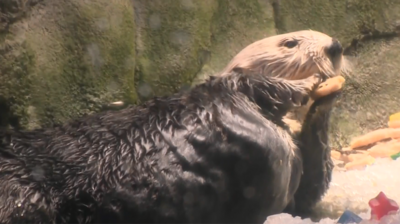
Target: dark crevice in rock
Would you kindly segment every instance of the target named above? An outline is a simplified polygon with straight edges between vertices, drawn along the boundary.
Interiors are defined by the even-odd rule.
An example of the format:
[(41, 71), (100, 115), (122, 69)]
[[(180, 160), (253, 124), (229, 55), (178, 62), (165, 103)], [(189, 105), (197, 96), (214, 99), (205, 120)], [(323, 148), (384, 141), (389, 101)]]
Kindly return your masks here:
[[(135, 37), (135, 54), (138, 59), (141, 55), (141, 50), (143, 44), (141, 40), (142, 38), (142, 30), (146, 28), (145, 27), (146, 21), (145, 20), (147, 12), (144, 4), (146, 4), (141, 0), (132, 0), (133, 8), (134, 8), (135, 30), (136, 28)], [(144, 75), (140, 63), (136, 63), (134, 80), (136, 93), (138, 97), (137, 102), (135, 103), (139, 104), (145, 100), (142, 96), (139, 91), (140, 87), (143, 83)]]
[(281, 13), (280, 4), (281, 4), (280, 1), (282, 0), (271, 0), (271, 4), (273, 9), (273, 14), (275, 26), (275, 30), (276, 28), (277, 32), (282, 33), (286, 32), (285, 26), (280, 11)]
[(400, 36), (400, 32), (398, 30), (389, 32), (383, 32), (375, 30), (376, 31), (371, 31), (366, 34), (363, 35), (358, 38), (354, 38), (350, 44), (349, 46), (345, 47), (344, 51), (344, 55), (348, 55), (355, 56), (357, 53), (358, 49), (362, 48), (363, 44), (370, 41), (380, 40), (384, 39), (385, 40), (390, 40), (392, 39)]
[(27, 12), (29, 12), (32, 7), (44, 0), (1, 0), (0, 3), (0, 33), (3, 33), (7, 32), (11, 24), (12, 24), (19, 20), (25, 16)]
[(11, 127), (14, 128), (20, 128), (20, 124), (19, 119), (17, 116), (13, 115), (10, 109), (10, 105), (8, 101), (2, 97), (0, 97), (0, 128), (3, 129)]

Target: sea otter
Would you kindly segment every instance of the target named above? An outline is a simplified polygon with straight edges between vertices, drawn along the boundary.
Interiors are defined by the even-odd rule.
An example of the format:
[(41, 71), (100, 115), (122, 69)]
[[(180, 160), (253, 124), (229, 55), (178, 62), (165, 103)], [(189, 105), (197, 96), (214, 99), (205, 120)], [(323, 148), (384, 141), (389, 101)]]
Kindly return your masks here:
[[(338, 40), (324, 33), (311, 30), (303, 30), (292, 32), (271, 36), (257, 41), (247, 46), (238, 53), (218, 75), (228, 74), (235, 69), (239, 69), (248, 74), (261, 74), (288, 79), (301, 79), (306, 78), (316, 73), (322, 74), (324, 78), (333, 77), (342, 74), (346, 75), (351, 72), (352, 66), (350, 62), (343, 55), (343, 50), (342, 46)], [(311, 99), (308, 104), (302, 107), (297, 108), (290, 112), (283, 120), (287, 123), (294, 134), (299, 133), (306, 114), (313, 102)], [(119, 108), (125, 104), (121, 100), (108, 105), (108, 107)]]
[[(239, 68), (249, 74), (261, 74), (293, 80), (306, 78), (316, 73), (320, 74), (327, 78), (336, 76), (340, 74), (349, 74), (352, 68), (351, 64), (343, 55), (343, 50), (342, 46), (338, 40), (318, 31), (308, 30), (302, 30), (294, 32), (271, 36), (257, 41), (249, 45), (240, 51), (228, 64), (222, 71), (220, 75), (227, 74), (234, 69)], [(313, 101), (311, 99), (307, 106), (298, 108), (287, 115), (284, 120), (290, 127), (293, 133), (300, 132), (305, 116)]]
[(301, 133), (297, 136), (291, 135), (282, 119), (288, 111), (305, 104), (310, 99), (310, 94), (324, 78), (317, 74), (301, 80), (287, 80), (262, 74), (246, 74), (236, 69), (225, 76), (213, 77), (189, 90), (166, 97), (158, 97), (141, 105), (133, 106), (117, 111), (107, 111), (86, 116), (56, 127), (29, 131), (17, 130), (4, 130), (0, 134), (0, 223), (220, 223), (263, 223), (267, 216), (287, 210), (299, 212), (312, 207), (326, 190), (330, 179), (331, 165), (327, 135), (329, 114), (337, 92), (315, 101), (306, 117)]

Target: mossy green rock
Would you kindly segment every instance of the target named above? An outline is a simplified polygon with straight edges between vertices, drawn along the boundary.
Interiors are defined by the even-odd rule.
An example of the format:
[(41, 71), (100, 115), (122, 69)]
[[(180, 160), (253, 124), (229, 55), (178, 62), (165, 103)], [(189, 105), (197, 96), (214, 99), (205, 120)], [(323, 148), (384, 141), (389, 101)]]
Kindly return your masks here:
[(29, 16), (11, 26), (9, 32), (4, 33), (1, 47), (3, 51), (0, 60), (0, 95), (10, 105), (12, 113), (20, 117), (20, 124), (24, 127), (30, 128), (60, 123), (72, 118), (98, 110), (106, 102), (123, 99), (128, 102), (135, 102), (136, 96), (134, 85), (135, 53), (135, 29), (133, 8), (129, 0), (98, 0), (94, 1), (72, 0), (59, 0), (57, 1), (45, 1), (32, 9)]
[(136, 78), (139, 97), (144, 100), (154, 96), (169, 94), (178, 91), (182, 86), (189, 85), (198, 71), (201, 69), (203, 63), (200, 59), (203, 53), (209, 50), (211, 44), (210, 39), (211, 34), (210, 29), (211, 21), (218, 2), (211, 0), (200, 1), (192, 0), (135, 0), (133, 2), (136, 12), (135, 18), (137, 18), (137, 69)]
[[(211, 74), (226, 65), (233, 55), (246, 45), (258, 39), (275, 33), (271, 6), (265, 1), (225, 0), (58, 0), (29, 0), (29, 7), (17, 7), (16, 14), (3, 26), (0, 42), (2, 53), (0, 60), (0, 93), (1, 127), (11, 123), (9, 115), (18, 117), (20, 126), (27, 128), (47, 126), (100, 110), (105, 104), (121, 100), (128, 104), (136, 103), (154, 96), (170, 94), (191, 85), (197, 74), (208, 70)], [(21, 5), (21, 0), (7, 0), (7, 4), (15, 6)], [(10, 106), (9, 110), (2, 110), (6, 102)]]
[(129, 104), (137, 103), (150, 97), (170, 94), (221, 71), (235, 54), (252, 42), (274, 34), (306, 29), (312, 29), (324, 32), (339, 39), (345, 47), (368, 34), (370, 39), (353, 46), (355, 66), (353, 74), (347, 78), (344, 94), (333, 114), (331, 138), (336, 146), (346, 145), (351, 137), (385, 125), (389, 114), (400, 110), (398, 102), (399, 89), (393, 83), (400, 71), (399, 61), (399, 40), (386, 38), (398, 32), (400, 25), (400, 0), (295, 0), (252, 0), (32, 0), (5, 0), (0, 5), (5, 12), (0, 17), (0, 127), (12, 124), (15, 117), (19, 118), (19, 124), (25, 128), (47, 126), (100, 110), (105, 104), (121, 100)]
[(229, 1), (223, 0), (154, 0), (150, 1), (144, 0), (135, 0), (134, 5), (136, 10), (137, 26), (137, 59), (138, 69), (136, 75), (138, 95), (144, 99), (156, 95), (165, 95), (188, 86), (193, 82), (201, 81), (205, 77), (222, 69), (237, 52), (250, 43), (269, 35), (275, 34), (272, 7), (267, 1), (258, 1), (236, 0)]

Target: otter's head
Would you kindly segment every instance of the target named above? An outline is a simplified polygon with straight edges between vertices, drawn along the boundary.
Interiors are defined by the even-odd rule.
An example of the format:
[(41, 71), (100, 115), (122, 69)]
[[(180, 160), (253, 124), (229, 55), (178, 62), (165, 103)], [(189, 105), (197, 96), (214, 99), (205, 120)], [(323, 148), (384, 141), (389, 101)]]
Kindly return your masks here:
[(302, 30), (304, 31), (293, 32), (269, 37), (255, 42), (246, 47), (234, 57), (223, 71), (222, 74), (229, 72), (236, 68), (240, 68), (249, 73), (256, 73), (269, 75), (289, 79), (301, 79), (306, 78), (316, 73), (327, 76), (326, 78), (335, 76), (340, 74), (347, 73), (349, 68), (347, 60), (343, 57), (343, 50), (342, 46), (338, 40), (320, 32), (309, 30)]

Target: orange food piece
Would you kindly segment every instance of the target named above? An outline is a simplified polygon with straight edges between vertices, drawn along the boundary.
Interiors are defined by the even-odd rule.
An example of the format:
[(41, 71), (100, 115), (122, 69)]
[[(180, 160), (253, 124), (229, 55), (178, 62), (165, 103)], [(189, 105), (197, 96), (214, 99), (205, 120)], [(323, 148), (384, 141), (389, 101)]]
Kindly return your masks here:
[(337, 77), (330, 78), (325, 81), (326, 82), (321, 83), (318, 87), (314, 92), (314, 98), (319, 98), (323, 96), (329, 95), (329, 94), (337, 91), (341, 89), (345, 80), (346, 79), (342, 76), (335, 76)]
[(347, 163), (349, 162), (353, 162), (355, 161), (364, 159), (364, 158), (369, 156), (369, 154), (365, 151), (358, 151), (357, 153), (353, 153), (345, 156), (342, 156), (343, 161)]
[(400, 120), (393, 120), (388, 122), (388, 127), (391, 128), (400, 128)]
[(350, 147), (346, 147), (342, 148), (342, 151), (351, 151), (353, 149)]
[(350, 162), (345, 165), (346, 170), (357, 169), (361, 169), (368, 165), (370, 165), (374, 163), (375, 162), (375, 158), (369, 155), (361, 159)]
[(350, 148), (352, 148), (352, 149), (364, 146), (378, 142), (387, 139), (391, 138), (393, 139), (400, 138), (400, 129), (388, 128), (382, 128), (384, 129), (379, 129), (368, 133), (362, 136), (357, 137), (352, 140), (350, 144)]
[(382, 158), (389, 157), (400, 152), (400, 141), (396, 140), (393, 140), (389, 142), (376, 145), (367, 150), (367, 151), (369, 155), (374, 157), (375, 158)]
[(390, 133), (391, 136), (389, 136), (393, 139), (397, 139), (400, 138), (400, 129), (396, 128), (392, 128), (391, 132)]
[(400, 112), (393, 114), (389, 116), (389, 121), (395, 121), (400, 120)]
[(337, 151), (333, 150), (331, 150), (331, 157), (335, 159), (340, 160), (341, 158), (341, 153)]

